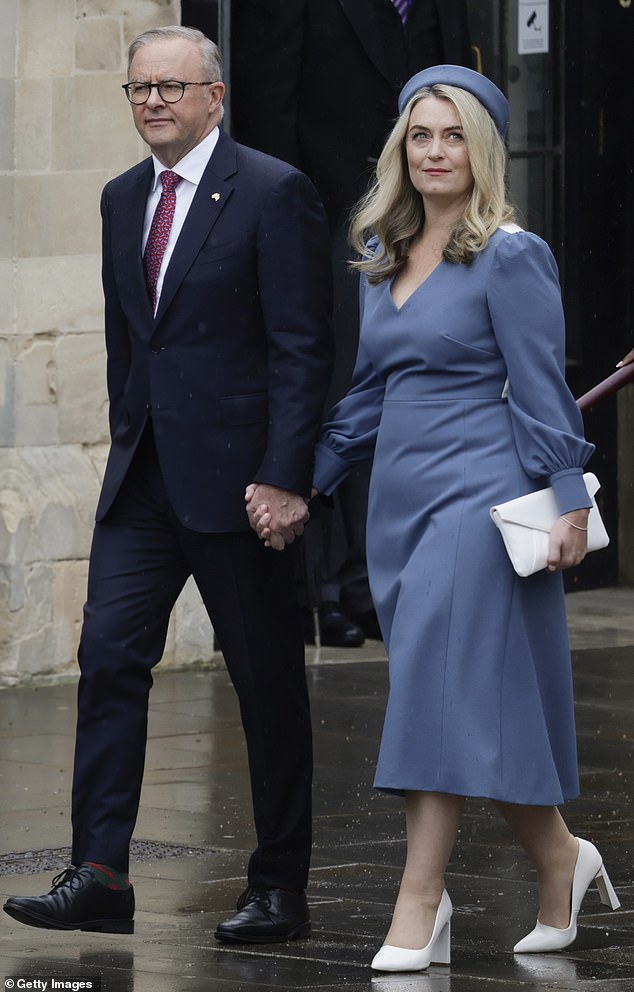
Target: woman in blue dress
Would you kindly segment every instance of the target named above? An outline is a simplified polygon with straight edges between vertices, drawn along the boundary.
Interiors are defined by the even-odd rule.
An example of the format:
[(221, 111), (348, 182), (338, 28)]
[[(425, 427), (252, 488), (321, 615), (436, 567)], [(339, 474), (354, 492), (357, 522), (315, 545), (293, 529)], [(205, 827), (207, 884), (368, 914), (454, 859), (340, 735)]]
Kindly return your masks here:
[[(355, 462), (374, 456), (369, 502), (367, 548), (371, 587), (389, 658), (390, 689), (375, 782), (377, 788), (405, 794), (407, 858), (390, 930), (371, 967), (383, 971), (421, 970), (432, 961), (449, 962), (451, 903), (443, 880), (468, 795), (492, 799), (537, 868), (540, 904), (537, 927), (515, 947), (516, 953), (560, 949), (575, 940), (577, 915), (584, 893), (595, 877), (603, 898), (618, 904), (595, 846), (570, 834), (556, 806), (579, 793), (571, 671), (561, 570), (584, 559), (589, 498), (581, 474), (594, 448), (584, 440), (581, 417), (564, 379), (564, 323), (556, 264), (545, 242), (513, 225), (504, 185), (508, 101), (489, 79), (461, 66), (436, 66), (415, 75), (400, 93), (398, 119), (378, 163), (376, 183), (355, 214), (351, 234), (362, 276), (360, 344), (352, 388), (331, 413), (316, 453), (315, 490), (330, 494)], [(561, 515), (551, 531), (547, 571), (523, 579), (515, 574), (488, 511), (492, 505), (548, 485), (553, 488)], [(275, 548), (265, 507), (250, 508), (260, 535)]]

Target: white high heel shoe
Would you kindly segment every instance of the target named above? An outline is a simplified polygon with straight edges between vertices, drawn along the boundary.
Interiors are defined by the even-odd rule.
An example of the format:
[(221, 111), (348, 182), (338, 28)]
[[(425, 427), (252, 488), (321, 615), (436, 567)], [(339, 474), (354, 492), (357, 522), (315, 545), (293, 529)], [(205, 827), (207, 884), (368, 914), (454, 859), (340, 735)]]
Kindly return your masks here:
[(571, 913), (569, 926), (565, 928), (556, 928), (542, 924), (538, 921), (534, 929), (514, 946), (513, 953), (541, 953), (565, 948), (575, 940), (577, 932), (577, 916), (584, 896), (591, 883), (595, 881), (602, 903), (614, 910), (620, 907), (620, 903), (606, 871), (600, 853), (594, 845), (583, 839), (577, 838), (579, 848), (573, 876), (571, 902)]
[(384, 944), (372, 960), (371, 966), (374, 970), (394, 972), (420, 971), (426, 969), (431, 963), (450, 964), (450, 921), (452, 913), (452, 905), (448, 892), (444, 889), (441, 898), (437, 911), (431, 938), (427, 945), (420, 949), (408, 949)]

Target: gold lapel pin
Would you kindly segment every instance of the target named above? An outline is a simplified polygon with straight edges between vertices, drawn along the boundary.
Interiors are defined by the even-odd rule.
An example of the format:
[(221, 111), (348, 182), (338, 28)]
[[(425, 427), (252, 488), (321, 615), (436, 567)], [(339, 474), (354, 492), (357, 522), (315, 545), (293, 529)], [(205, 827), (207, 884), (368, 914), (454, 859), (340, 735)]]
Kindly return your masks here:
[(220, 193), (218, 192), (214, 192), (211, 196), (212, 200), (217, 201), (220, 199)]

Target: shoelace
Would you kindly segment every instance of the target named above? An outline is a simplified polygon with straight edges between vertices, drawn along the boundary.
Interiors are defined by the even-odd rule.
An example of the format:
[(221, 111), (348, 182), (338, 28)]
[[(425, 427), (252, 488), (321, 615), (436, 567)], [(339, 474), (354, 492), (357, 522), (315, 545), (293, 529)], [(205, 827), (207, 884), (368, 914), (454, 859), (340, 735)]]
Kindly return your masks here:
[(69, 884), (72, 890), (74, 883), (78, 881), (79, 876), (82, 869), (81, 867), (70, 866), (52, 879), (52, 885), (53, 889)]
[(237, 909), (240, 910), (246, 905), (254, 902), (262, 904), (266, 908), (270, 908), (271, 902), (270, 895), (264, 890), (253, 888), (248, 888), (240, 897), (237, 904)]

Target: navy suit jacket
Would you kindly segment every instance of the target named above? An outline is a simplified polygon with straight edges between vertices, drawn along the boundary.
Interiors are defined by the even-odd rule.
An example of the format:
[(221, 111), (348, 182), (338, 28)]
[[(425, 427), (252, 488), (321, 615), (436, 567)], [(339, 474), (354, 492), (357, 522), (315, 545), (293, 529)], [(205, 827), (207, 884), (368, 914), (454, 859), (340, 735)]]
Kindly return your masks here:
[(237, 143), (222, 131), (195, 195), (166, 272), (157, 313), (153, 315), (144, 276), (141, 248), (144, 214), (154, 172), (150, 158), (108, 183), (102, 194), (103, 276), (111, 446), (96, 518), (102, 520), (114, 502), (150, 414), (161, 468), (170, 502), (182, 524), (203, 533), (248, 530), (243, 488), (253, 480), (308, 494), (312, 472), (313, 448), (330, 373), (331, 353), (331, 268), (328, 230), (323, 210), (311, 182), (293, 167)]

